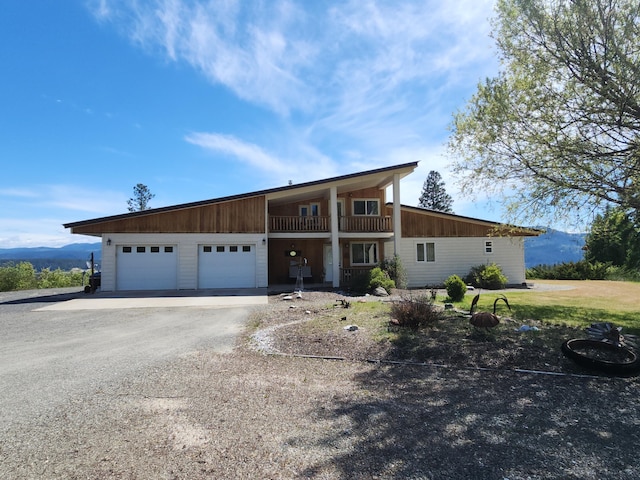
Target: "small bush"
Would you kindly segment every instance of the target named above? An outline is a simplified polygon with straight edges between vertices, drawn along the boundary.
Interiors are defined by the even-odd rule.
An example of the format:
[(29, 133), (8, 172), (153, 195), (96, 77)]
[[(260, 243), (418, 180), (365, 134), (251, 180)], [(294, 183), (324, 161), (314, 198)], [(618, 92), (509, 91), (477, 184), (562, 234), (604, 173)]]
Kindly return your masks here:
[(500, 266), (494, 263), (490, 264), (482, 265), (472, 267), (469, 273), (465, 279), (467, 283), (473, 285), (474, 287), (492, 290), (503, 289), (507, 283), (507, 278), (503, 273)]
[(395, 283), (390, 277), (388, 273), (384, 271), (379, 267), (377, 267), (372, 269), (369, 273), (369, 291), (373, 290), (376, 288), (381, 287), (385, 289), (389, 294), (391, 291), (391, 289), (395, 288)]
[(359, 271), (352, 276), (351, 283), (351, 291), (358, 293), (367, 293), (378, 287), (383, 287), (389, 294), (392, 288), (395, 288), (395, 283), (390, 279), (388, 274), (378, 267), (368, 271)]
[(444, 284), (448, 295), (452, 302), (459, 302), (463, 300), (467, 290), (467, 286), (463, 280), (457, 275), (453, 275), (446, 279)]
[(407, 280), (407, 274), (401, 261), (400, 257), (396, 254), (391, 260), (384, 259), (380, 264), (380, 268), (388, 274), (390, 278), (394, 281), (397, 288), (403, 289), (407, 288), (408, 281)]
[(443, 311), (433, 305), (433, 302), (426, 296), (422, 296), (415, 298), (405, 298), (392, 304), (391, 309), (391, 315), (397, 325), (403, 327), (415, 329), (432, 326), (438, 321), (443, 318)]

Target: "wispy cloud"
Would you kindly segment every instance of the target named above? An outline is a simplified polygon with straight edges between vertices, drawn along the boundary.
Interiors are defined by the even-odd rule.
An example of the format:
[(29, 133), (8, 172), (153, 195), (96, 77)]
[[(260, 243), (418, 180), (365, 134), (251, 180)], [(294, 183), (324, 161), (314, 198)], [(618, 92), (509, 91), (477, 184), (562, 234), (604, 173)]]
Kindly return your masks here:
[(446, 164), (440, 155), (424, 154), (441, 149), (452, 112), (461, 106), (481, 76), (492, 75), (497, 69), (487, 20), (492, 14), (494, 0), (462, 0), (455, 2), (432, 0), (359, 0), (315, 2), (276, 0), (261, 2), (162, 0), (131, 2), (127, 0), (102, 0), (94, 4), (94, 15), (103, 22), (110, 22), (144, 50), (170, 61), (189, 65), (214, 84), (224, 86), (242, 101), (270, 110), (276, 119), (260, 143), (218, 133), (194, 133), (185, 137), (188, 142), (229, 156), (263, 171), (286, 175), (291, 162), (319, 165), (318, 172), (329, 173), (361, 164), (372, 168), (393, 163), (393, 159), (422, 160), (445, 169)]
[(220, 153), (234, 157), (251, 166), (261, 170), (278, 171), (284, 171), (287, 167), (286, 163), (264, 151), (259, 146), (245, 142), (233, 136), (214, 133), (193, 133), (186, 136), (185, 140), (190, 143), (201, 147), (212, 152)]

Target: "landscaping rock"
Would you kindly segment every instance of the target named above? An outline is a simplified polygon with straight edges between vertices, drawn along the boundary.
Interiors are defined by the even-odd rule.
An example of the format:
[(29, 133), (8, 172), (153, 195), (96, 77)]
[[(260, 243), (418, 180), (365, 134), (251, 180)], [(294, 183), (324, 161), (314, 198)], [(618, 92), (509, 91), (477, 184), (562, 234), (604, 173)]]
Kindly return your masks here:
[(382, 297), (390, 296), (389, 295), (386, 290), (382, 287), (378, 287), (373, 291), (373, 295), (375, 296)]

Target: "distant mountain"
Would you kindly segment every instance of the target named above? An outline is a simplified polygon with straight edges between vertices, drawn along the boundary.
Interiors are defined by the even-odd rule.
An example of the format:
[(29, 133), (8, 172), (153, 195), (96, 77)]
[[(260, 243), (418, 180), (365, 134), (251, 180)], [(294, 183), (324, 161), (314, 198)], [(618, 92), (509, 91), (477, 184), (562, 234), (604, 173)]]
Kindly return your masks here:
[(101, 257), (101, 243), (76, 243), (57, 248), (47, 247), (21, 248), (0, 249), (0, 266), (24, 261), (32, 263), (37, 271), (46, 268), (54, 269), (59, 268), (64, 270), (68, 270), (75, 267), (86, 269), (86, 262), (90, 260), (91, 253), (94, 253), (94, 263), (100, 263)]
[(525, 240), (525, 263), (527, 269), (538, 265), (552, 265), (567, 262), (575, 262), (583, 259), (586, 234), (582, 233), (568, 233), (548, 228), (545, 234), (535, 237), (527, 237)]

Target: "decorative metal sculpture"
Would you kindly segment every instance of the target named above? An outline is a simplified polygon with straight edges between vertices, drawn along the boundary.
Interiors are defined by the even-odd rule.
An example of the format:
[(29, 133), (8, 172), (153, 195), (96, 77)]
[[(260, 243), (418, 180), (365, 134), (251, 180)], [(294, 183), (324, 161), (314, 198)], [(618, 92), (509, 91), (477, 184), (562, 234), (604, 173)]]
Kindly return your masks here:
[(493, 312), (488, 312), (484, 311), (478, 312), (474, 312), (475, 309), (479, 300), (480, 294), (479, 294), (474, 297), (471, 306), (470, 313), (471, 315), (470, 322), (474, 327), (487, 329), (497, 326), (500, 321), (500, 317), (496, 315), (496, 303), (501, 300), (504, 301), (508, 308), (511, 310), (507, 298), (503, 295), (495, 299), (493, 307)]

